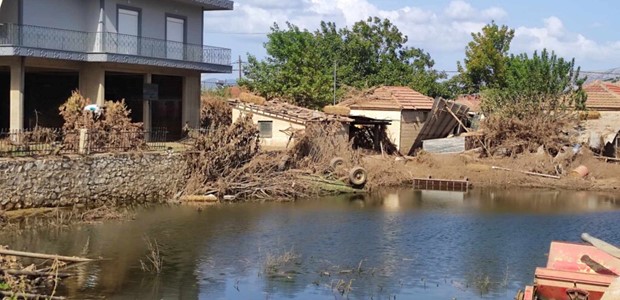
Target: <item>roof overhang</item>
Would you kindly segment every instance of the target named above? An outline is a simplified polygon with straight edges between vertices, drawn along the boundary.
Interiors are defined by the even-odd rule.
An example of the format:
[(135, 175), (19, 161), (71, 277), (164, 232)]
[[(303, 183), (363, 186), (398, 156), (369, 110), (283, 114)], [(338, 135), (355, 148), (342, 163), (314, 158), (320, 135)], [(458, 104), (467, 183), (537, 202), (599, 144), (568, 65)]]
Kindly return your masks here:
[(234, 1), (226, 0), (177, 0), (175, 1), (186, 3), (197, 5), (198, 5), (204, 10), (209, 10), (207, 11), (216, 10), (233, 10), (234, 5)]

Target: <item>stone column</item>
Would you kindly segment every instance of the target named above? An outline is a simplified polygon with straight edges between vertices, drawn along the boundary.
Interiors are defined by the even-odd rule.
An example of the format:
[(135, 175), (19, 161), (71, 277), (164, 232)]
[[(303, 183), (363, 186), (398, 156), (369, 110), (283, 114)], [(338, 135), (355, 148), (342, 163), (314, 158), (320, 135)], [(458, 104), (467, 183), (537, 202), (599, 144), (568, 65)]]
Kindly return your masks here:
[[(150, 131), (152, 131), (152, 118), (151, 101), (149, 100), (144, 99), (143, 104), (143, 123), (144, 129), (147, 133), (146, 136), (146, 140), (150, 142)], [(148, 73), (144, 75), (144, 83), (147, 84), (151, 84), (152, 82), (152, 74)]]
[(98, 64), (87, 63), (83, 65), (80, 71), (79, 80), (79, 89), (81, 94), (86, 98), (90, 99), (91, 103), (99, 105), (103, 105), (105, 100), (105, 70)]
[(183, 82), (183, 87), (182, 118), (183, 126), (187, 125), (192, 128), (199, 128), (200, 124), (200, 104), (201, 90), (200, 73), (196, 73), (195, 75), (185, 76)]
[(11, 63), (10, 68), (10, 130), (22, 130), (24, 127), (24, 86), (25, 76), (24, 57), (19, 57)]

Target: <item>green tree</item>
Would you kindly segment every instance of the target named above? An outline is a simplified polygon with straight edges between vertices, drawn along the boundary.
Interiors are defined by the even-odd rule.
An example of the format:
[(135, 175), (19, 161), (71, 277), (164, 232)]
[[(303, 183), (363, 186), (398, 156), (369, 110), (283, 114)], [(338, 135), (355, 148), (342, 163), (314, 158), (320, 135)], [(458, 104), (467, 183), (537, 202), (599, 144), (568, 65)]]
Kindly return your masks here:
[(306, 30), (300, 30), (297, 26), (287, 23), (287, 30), (281, 30), (276, 23), (271, 29), (273, 31), (268, 35), (269, 41), (264, 45), (269, 55), (263, 62), (251, 55), (248, 58), (249, 67), (245, 70), (247, 79), (240, 83), (268, 98), (281, 97), (293, 99), (301, 105), (312, 107), (327, 101), (327, 96), (331, 90), (331, 76), (323, 71), (328, 58), (321, 55), (319, 40), (311, 33)]
[(580, 77), (580, 68), (575, 66), (575, 59), (567, 60), (558, 56), (553, 52), (549, 53), (545, 48), (540, 54), (536, 52), (530, 57), (526, 54), (512, 55), (507, 59), (504, 87), (489, 89), (483, 92), (483, 100), (482, 104), (484, 112), (491, 113), (513, 109), (511, 115), (524, 116), (532, 111), (549, 110), (560, 110), (572, 107), (579, 109), (585, 109), (587, 95), (581, 87), (587, 78)]
[(508, 52), (510, 48), (510, 44), (514, 36), (514, 29), (511, 29), (504, 25), (500, 27), (494, 21), (482, 28), (481, 32), (471, 34), (473, 39), (467, 46), (465, 52), (464, 66), (457, 62), (457, 67), (462, 79), (467, 92), (478, 92), (485, 88), (499, 88), (504, 86), (505, 80), (508, 57)]
[(300, 30), (297, 26), (287, 23), (287, 30), (281, 30), (276, 23), (272, 28), (265, 46), (268, 56), (262, 62), (250, 55), (248, 59), (250, 65), (246, 70), (246, 79), (240, 83), (260, 94), (269, 98), (284, 97), (297, 104), (315, 108), (321, 107), (332, 102), (333, 92), (333, 70), (336, 65), (338, 76), (338, 88), (349, 86), (357, 88), (367, 88), (379, 85), (402, 85), (409, 86), (429, 96), (443, 95), (445, 90), (440, 80), (446, 78), (446, 74), (433, 69), (434, 62), (429, 55), (421, 49), (404, 46), (409, 40), (388, 19), (371, 18), (358, 22), (351, 28), (337, 28), (334, 22), (322, 22), (319, 29), (314, 32)]

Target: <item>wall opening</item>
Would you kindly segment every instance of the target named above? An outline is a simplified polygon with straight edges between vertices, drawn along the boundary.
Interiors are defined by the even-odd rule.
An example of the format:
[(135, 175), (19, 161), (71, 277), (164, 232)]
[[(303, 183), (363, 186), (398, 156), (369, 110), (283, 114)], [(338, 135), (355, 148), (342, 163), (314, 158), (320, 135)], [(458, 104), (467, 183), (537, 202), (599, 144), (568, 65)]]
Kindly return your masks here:
[(8, 129), (10, 125), (10, 71), (3, 69), (0, 72), (0, 129)]
[(131, 111), (130, 116), (132, 122), (143, 122), (143, 96), (144, 74), (139, 74), (107, 72), (105, 73), (105, 100), (119, 101), (124, 99), (127, 106)]
[(152, 128), (156, 129), (161, 128), (165, 128), (168, 132), (167, 136), (169, 140), (179, 140), (182, 136), (182, 129), (184, 124), (182, 124), (182, 110), (183, 88), (183, 77), (177, 76), (153, 75), (152, 78), (152, 83), (158, 85), (158, 100), (152, 102), (151, 108), (152, 112)]
[(63, 127), (64, 121), (59, 114), (59, 108), (71, 95), (73, 91), (78, 89), (79, 85), (79, 73), (71, 71), (52, 71), (30, 70), (27, 69), (25, 74), (24, 91), (24, 128), (34, 128), (38, 126), (42, 127), (59, 128)]

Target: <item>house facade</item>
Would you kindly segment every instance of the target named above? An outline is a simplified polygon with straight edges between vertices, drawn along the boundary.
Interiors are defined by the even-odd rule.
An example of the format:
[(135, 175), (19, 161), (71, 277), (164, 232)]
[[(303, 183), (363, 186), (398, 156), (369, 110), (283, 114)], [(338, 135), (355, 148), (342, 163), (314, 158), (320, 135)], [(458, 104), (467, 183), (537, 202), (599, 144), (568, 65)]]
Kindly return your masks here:
[(245, 115), (251, 115), (254, 123), (257, 124), (261, 146), (270, 149), (285, 149), (293, 145), (296, 137), (304, 130), (309, 123), (316, 122), (337, 122), (342, 124), (342, 128), (339, 132), (343, 139), (348, 140), (350, 123), (354, 121), (346, 117), (324, 113), (319, 111), (309, 109), (278, 101), (267, 101), (263, 104), (249, 103), (238, 100), (232, 100), (229, 102), (232, 106), (232, 120), (233, 122)]
[(233, 1), (224, 0), (0, 0), (0, 128), (21, 129), (35, 126), (58, 127), (62, 125), (58, 115), (58, 106), (64, 102), (73, 90), (78, 90), (93, 103), (102, 104), (104, 100), (116, 100), (125, 99), (134, 121), (144, 123), (146, 129), (165, 128), (174, 136), (186, 124), (197, 128), (199, 124), (200, 86), (201, 73), (232, 73), (230, 49), (204, 45), (203, 34), (204, 20), (212, 10), (232, 10)]
[(430, 97), (424, 95), (408, 87), (387, 86), (379, 87), (356, 99), (350, 99), (339, 104), (339, 105), (349, 107), (351, 116), (361, 116), (375, 119), (388, 121), (391, 125), (387, 125), (387, 131), (390, 138), (400, 152), (406, 154), (411, 150), (420, 130), (433, 106), (434, 100)]

